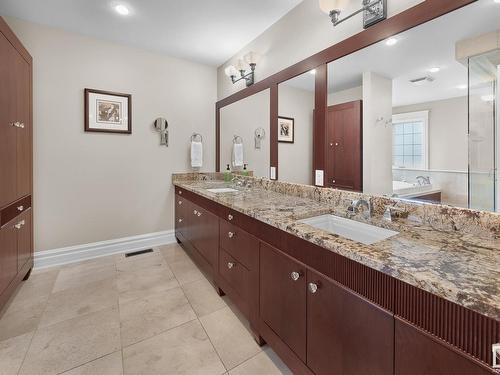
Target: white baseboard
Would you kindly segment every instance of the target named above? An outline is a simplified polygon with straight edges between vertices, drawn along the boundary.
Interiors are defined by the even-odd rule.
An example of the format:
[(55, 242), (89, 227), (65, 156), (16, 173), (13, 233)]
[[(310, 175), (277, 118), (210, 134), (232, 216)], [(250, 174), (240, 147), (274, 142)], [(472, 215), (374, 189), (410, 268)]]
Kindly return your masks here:
[(146, 234), (116, 239), (62, 248), (51, 250), (35, 252), (34, 257), (34, 268), (38, 269), (57, 266), (110, 255), (146, 249), (155, 246), (170, 244), (176, 242), (174, 230), (165, 231)]

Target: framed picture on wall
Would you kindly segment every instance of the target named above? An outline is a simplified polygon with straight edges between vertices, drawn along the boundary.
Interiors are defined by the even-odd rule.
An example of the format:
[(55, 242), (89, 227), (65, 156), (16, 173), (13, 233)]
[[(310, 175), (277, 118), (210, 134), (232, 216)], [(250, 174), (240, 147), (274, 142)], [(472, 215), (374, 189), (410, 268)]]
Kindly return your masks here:
[(84, 93), (84, 105), (85, 109), (84, 128), (86, 132), (98, 132), (115, 133), (132, 134), (131, 102), (131, 94), (126, 94), (85, 88)]
[(293, 118), (283, 117), (279, 116), (281, 117), (278, 117), (278, 142), (289, 143), (294, 143), (294, 120)]

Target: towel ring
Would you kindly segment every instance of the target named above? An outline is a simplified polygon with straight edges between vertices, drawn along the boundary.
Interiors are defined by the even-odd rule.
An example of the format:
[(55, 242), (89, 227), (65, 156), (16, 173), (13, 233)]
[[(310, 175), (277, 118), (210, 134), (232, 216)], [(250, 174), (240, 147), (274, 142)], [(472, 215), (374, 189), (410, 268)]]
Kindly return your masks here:
[(241, 136), (235, 135), (233, 138), (233, 144), (243, 144), (243, 138)]
[(197, 133), (193, 133), (190, 139), (191, 139), (191, 142), (196, 141), (198, 137), (199, 138), (199, 142), (203, 142), (203, 138), (201, 134)]

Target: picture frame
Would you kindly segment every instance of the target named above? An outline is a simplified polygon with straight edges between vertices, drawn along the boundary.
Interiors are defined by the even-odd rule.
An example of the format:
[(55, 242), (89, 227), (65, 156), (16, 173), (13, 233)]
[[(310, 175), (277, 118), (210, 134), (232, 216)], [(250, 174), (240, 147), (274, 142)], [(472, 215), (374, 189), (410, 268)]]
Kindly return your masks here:
[(278, 142), (285, 143), (294, 143), (294, 118), (279, 116), (278, 119)]
[(85, 88), (84, 91), (84, 132), (91, 132), (114, 133), (125, 134), (132, 134), (132, 98), (130, 94)]

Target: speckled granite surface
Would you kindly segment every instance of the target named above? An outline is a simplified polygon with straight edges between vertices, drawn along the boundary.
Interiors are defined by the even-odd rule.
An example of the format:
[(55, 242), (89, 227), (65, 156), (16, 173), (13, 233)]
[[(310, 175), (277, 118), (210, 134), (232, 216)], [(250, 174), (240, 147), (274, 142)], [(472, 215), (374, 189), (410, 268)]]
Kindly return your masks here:
[[(245, 177), (243, 187), (221, 181), (222, 174), (178, 174), (173, 176), (173, 184), (184, 188), (325, 248), (454, 302), (500, 321), (500, 215), (496, 214), (441, 206), (407, 202), (332, 189), (322, 189), (309, 186)], [(368, 223), (398, 231), (398, 235), (371, 245), (364, 245), (312, 227), (297, 220), (327, 213), (345, 217), (347, 207), (352, 199), (370, 199), (372, 206), (372, 216)], [(382, 215), (387, 205), (395, 205), (409, 211), (409, 217), (391, 222), (382, 219)], [(240, 192), (218, 194), (207, 192), (206, 188), (225, 187), (230, 185)], [(353, 217), (359, 221), (367, 221), (360, 217)]]

